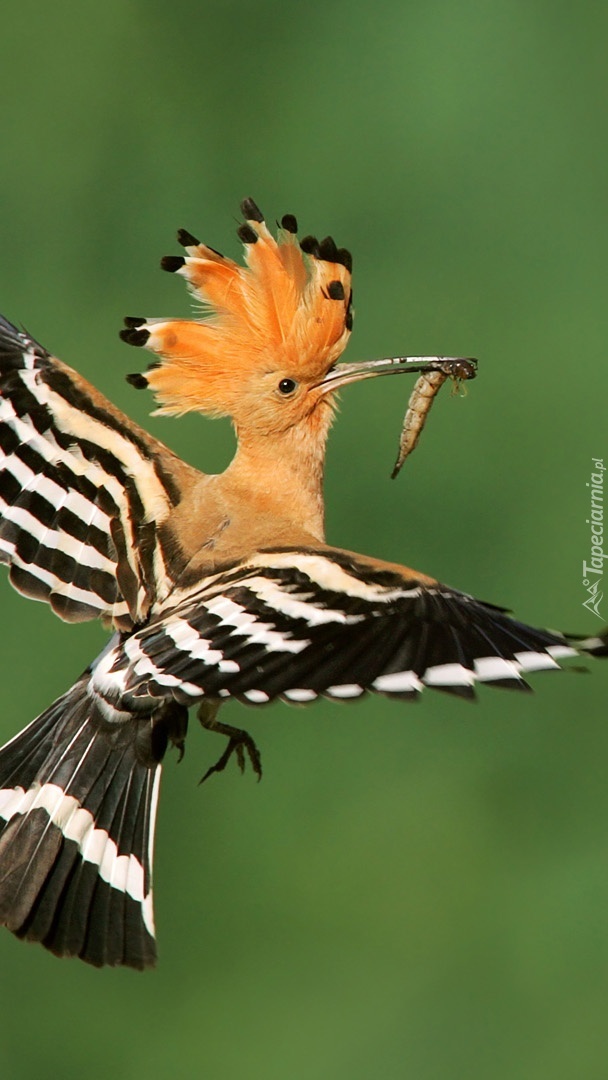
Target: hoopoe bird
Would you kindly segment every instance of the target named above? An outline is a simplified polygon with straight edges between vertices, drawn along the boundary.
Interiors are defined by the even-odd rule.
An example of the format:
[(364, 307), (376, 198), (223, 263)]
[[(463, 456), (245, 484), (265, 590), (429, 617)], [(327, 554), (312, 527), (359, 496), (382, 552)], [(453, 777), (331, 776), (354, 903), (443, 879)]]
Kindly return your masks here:
[(39, 942), (59, 956), (77, 956), (94, 965), (152, 966), (156, 957), (152, 894), (154, 827), (163, 757), (170, 743), (183, 751), (189, 707), (197, 704), (202, 725), (227, 736), (226, 750), (207, 774), (222, 770), (232, 755), (261, 773), (259, 752), (248, 733), (218, 721), (218, 706), (230, 697), (257, 706), (279, 699), (301, 704), (323, 697), (348, 702), (370, 691), (410, 701), (427, 686), (472, 698), (476, 682), (525, 690), (524, 673), (553, 668), (576, 651), (562, 636), (523, 625), (496, 608), (411, 569), (329, 546), (324, 539), (322, 487), (325, 447), (338, 389), (361, 379), (422, 369), (408, 358), (338, 364), (352, 326), (351, 256), (330, 238), (296, 240), (296, 219), (285, 215), (275, 240), (253, 200), (246, 199), (239, 233), (247, 264), (242, 267), (180, 229), (185, 256), (164, 258), (162, 267), (183, 277), (207, 310), (199, 320), (128, 318), (120, 337), (160, 358), (129, 381), (156, 394), (160, 414), (179, 416), (190, 411), (231, 417), (239, 440), (235, 458), (221, 475), (206, 475), (184, 462), (110, 403), (88, 382), (3, 318), (0, 322), (0, 558), (9, 568), (10, 583), (24, 595), (47, 603), (69, 623), (99, 618), (114, 632), (105, 649), (62, 696), (0, 751), (0, 922), (21, 938)]

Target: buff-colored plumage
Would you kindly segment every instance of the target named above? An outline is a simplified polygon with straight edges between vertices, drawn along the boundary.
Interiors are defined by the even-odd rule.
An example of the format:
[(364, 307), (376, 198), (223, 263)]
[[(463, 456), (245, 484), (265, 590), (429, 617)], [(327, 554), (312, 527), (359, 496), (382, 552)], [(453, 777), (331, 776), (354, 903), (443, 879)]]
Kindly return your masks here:
[(349, 257), (328, 238), (319, 244), (309, 237), (310, 253), (303, 252), (289, 228), (280, 228), (275, 240), (252, 201), (248, 201), (251, 217), (239, 233), (244, 240), (246, 266), (242, 266), (200, 243), (186, 244), (186, 258), (165, 260), (165, 267), (185, 277), (194, 295), (206, 308), (200, 319), (147, 321), (147, 347), (159, 355), (161, 362), (146, 374), (147, 384), (156, 396), (161, 414), (179, 415), (191, 411), (232, 416), (237, 424), (245, 417), (259, 427), (271, 430), (289, 415), (284, 406), (273, 408), (272, 396), (264, 409), (264, 384), (274, 389), (281, 376), (309, 386), (321, 381), (347, 345), (350, 329), (351, 275)]

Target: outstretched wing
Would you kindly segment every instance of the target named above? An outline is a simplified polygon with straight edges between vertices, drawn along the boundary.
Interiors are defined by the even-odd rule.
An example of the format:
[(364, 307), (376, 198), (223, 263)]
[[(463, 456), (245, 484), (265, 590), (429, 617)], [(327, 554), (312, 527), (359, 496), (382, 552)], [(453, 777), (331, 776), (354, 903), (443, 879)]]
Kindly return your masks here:
[(472, 698), (476, 681), (527, 690), (522, 673), (558, 667), (557, 659), (575, 654), (562, 637), (518, 623), (499, 609), (400, 568), (331, 548), (266, 552), (209, 580), (141, 630), (104, 655), (93, 675), (93, 687), (113, 707), (142, 707), (143, 699), (172, 697), (186, 705), (203, 697), (235, 697), (258, 705), (279, 697), (294, 702), (307, 702), (321, 695), (337, 699), (353, 699), (370, 690), (411, 699), (427, 685)]
[(32, 339), (0, 316), (0, 560), (10, 566), (10, 582), (24, 595), (49, 602), (58, 615), (69, 622), (102, 616), (126, 630), (144, 619), (152, 603), (165, 595), (170, 585), (162, 541), (162, 526), (181, 494), (168, 466), (175, 460), (171, 452), (132, 423), (79, 375), (53, 357)]

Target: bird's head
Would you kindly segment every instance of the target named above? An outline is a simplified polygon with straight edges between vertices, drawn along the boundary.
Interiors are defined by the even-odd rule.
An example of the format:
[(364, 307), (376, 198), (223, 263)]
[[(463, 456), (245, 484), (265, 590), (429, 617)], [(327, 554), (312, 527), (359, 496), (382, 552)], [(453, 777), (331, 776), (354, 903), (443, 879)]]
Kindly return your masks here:
[(237, 429), (262, 434), (278, 434), (328, 409), (337, 385), (335, 365), (348, 340), (352, 324), (351, 255), (328, 237), (320, 241), (310, 235), (297, 242), (295, 217), (284, 215), (275, 240), (253, 199), (245, 199), (241, 208), (246, 221), (237, 230), (245, 249), (245, 267), (235, 263), (180, 229), (177, 237), (186, 250), (185, 257), (169, 256), (162, 260), (162, 267), (185, 278), (196, 299), (204, 305), (200, 320), (161, 320), (127, 319), (121, 337), (129, 343), (149, 348), (160, 357), (144, 374), (128, 377), (134, 385), (151, 389), (158, 400), (158, 414), (178, 415), (191, 411), (232, 417)]
[[(158, 402), (157, 415), (180, 415), (194, 410), (213, 416), (230, 416), (240, 436), (278, 436), (304, 425), (301, 433), (321, 447), (330, 422), (335, 392), (347, 384), (379, 375), (416, 372), (462, 362), (455, 358), (431, 357), (400, 357), (347, 364), (336, 362), (346, 346), (352, 326), (351, 255), (329, 236), (320, 241), (310, 235), (298, 242), (296, 217), (285, 215), (278, 226), (278, 239), (271, 234), (256, 203), (249, 197), (240, 205), (245, 220), (237, 230), (245, 249), (245, 266), (239, 265), (180, 229), (177, 236), (187, 255), (164, 257), (161, 268), (184, 277), (201, 307), (199, 319), (148, 319), (128, 317), (120, 337), (131, 345), (145, 346), (158, 356), (145, 373), (126, 376), (133, 386), (152, 389)], [(461, 377), (471, 377), (471, 362), (467, 360), (468, 372)]]

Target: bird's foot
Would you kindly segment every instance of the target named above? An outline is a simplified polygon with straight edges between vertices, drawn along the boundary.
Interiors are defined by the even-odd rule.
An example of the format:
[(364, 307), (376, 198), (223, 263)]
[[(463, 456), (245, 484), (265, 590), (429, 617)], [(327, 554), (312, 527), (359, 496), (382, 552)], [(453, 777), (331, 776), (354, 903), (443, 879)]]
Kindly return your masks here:
[(253, 738), (244, 730), (218, 721), (216, 717), (220, 702), (205, 702), (199, 710), (198, 717), (203, 727), (207, 730), (225, 735), (228, 739), (228, 743), (223, 753), (214, 765), (210, 766), (199, 782), (203, 783), (214, 773), (223, 771), (234, 753), (238, 766), (244, 773), (247, 758), (259, 781), (262, 775), (261, 755)]

